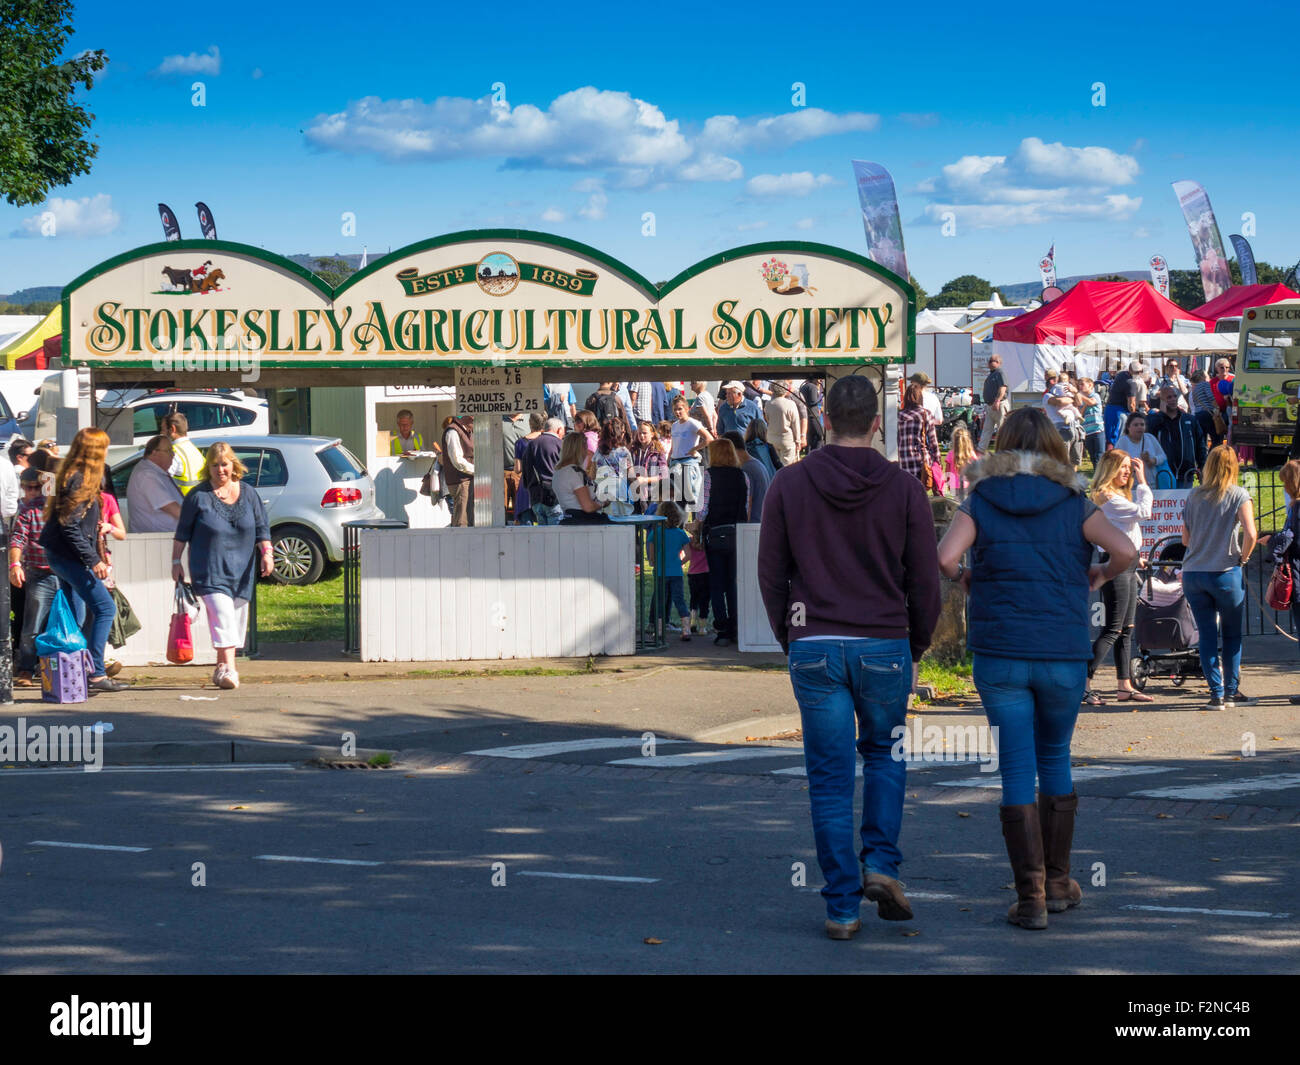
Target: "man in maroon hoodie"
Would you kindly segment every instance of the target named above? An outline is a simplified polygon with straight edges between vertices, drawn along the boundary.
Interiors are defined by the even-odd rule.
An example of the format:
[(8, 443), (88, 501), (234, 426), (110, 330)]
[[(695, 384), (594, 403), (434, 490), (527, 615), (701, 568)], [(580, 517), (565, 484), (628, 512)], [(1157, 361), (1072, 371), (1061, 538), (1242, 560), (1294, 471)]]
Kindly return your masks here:
[[(927, 650), (941, 608), (935, 531), (924, 486), (870, 446), (880, 427), (876, 390), (865, 377), (840, 378), (825, 397), (824, 419), (828, 443), (805, 460), (779, 470), (768, 491), (763, 513), (758, 564), (760, 589), (773, 631), (788, 655), (792, 684), (801, 712), (814, 834), (827, 908), (826, 932), (832, 939), (848, 939), (860, 929), (859, 911), (862, 897), (876, 902), (883, 920), (908, 920), (913, 914), (897, 878), (906, 763), (891, 756), (897, 728), (905, 726), (913, 663)], [(860, 852), (854, 841), (855, 741), (864, 761)]]

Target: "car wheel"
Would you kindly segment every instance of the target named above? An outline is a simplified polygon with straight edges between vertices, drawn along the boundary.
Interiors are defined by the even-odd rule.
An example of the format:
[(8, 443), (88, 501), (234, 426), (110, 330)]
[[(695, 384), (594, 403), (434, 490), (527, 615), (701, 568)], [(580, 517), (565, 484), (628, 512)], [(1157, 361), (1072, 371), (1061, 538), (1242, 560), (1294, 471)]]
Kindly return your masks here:
[(281, 584), (304, 585), (315, 583), (321, 577), (326, 560), (325, 551), (318, 537), (309, 530), (296, 526), (286, 526), (272, 532), (273, 558), (274, 566), (273, 575)]

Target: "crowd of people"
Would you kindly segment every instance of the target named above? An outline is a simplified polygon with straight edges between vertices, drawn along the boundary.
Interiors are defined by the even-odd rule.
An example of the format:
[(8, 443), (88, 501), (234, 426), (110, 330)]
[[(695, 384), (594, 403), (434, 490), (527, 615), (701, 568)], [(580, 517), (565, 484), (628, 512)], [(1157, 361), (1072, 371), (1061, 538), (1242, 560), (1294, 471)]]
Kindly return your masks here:
[(90, 692), (120, 692), (130, 685), (116, 678), (123, 667), (106, 653), (116, 617), (130, 608), (124, 592), (115, 584), (110, 543), (126, 539), (129, 533), (173, 533), (172, 577), (184, 581), (187, 547), (190, 583), (204, 604), (217, 659), (212, 683), (227, 689), (239, 686), (234, 656), (245, 641), (253, 579), (273, 572), (272, 548), (265, 506), (255, 491), (241, 488), (244, 469), (228, 443), (217, 442), (202, 453), (189, 437), (186, 416), (174, 413), (161, 419), (160, 432), (149, 440), (127, 483), (127, 522), (123, 518), (107, 468), (109, 435), (100, 429), (79, 430), (63, 457), (51, 441), (35, 445), (23, 438), (12, 438), (0, 463), (0, 513), (9, 528), (9, 574), (16, 687), (42, 686), (36, 639), (45, 629), (56, 594), (62, 590), (84, 636), (92, 665), (87, 680)]

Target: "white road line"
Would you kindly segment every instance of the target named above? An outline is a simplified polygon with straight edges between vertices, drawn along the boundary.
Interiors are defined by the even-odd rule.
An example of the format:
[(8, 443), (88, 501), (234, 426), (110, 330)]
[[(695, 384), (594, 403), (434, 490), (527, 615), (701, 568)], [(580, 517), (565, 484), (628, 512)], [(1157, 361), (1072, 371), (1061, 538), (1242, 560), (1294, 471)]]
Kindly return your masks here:
[(1166, 907), (1162, 906), (1130, 904), (1120, 907), (1125, 910), (1168, 913), (1182, 913), (1208, 915), (1276, 919), (1286, 919), (1291, 917), (1291, 913), (1271, 913), (1263, 911), (1250, 911), (1188, 907)]
[[(299, 767), (291, 764), (232, 764), (219, 764), (181, 766), (163, 765), (143, 765), (105, 766), (94, 772), (111, 773), (161, 773), (222, 771), (226, 772), (279, 771), (297, 771)], [(83, 766), (67, 767), (49, 767), (13, 769), (8, 771), (0, 770), (0, 779), (37, 774), (82, 774), (86, 772)]]
[[(905, 889), (905, 895), (910, 900), (935, 901), (947, 901), (957, 899), (956, 895), (943, 893), (917, 892)], [(805, 889), (811, 891), (816, 891), (820, 892), (820, 887), (812, 886)], [(869, 904), (871, 900), (864, 900), (864, 904)]]
[[(468, 755), (473, 755), (521, 759), (544, 758), (552, 755), (591, 750), (625, 747), (640, 748), (643, 742), (639, 737), (630, 736), (595, 738), (499, 747), (464, 752)], [(687, 742), (683, 740), (656, 738), (655, 743), (659, 745)]]
[(738, 748), (702, 751), (689, 754), (628, 758), (611, 761), (605, 764), (661, 768), (683, 767), (766, 757), (802, 757), (801, 749), (771, 748)]
[[(945, 768), (957, 766), (963, 767), (990, 764), (988, 760), (975, 759), (940, 761), (905, 760), (908, 774), (938, 768)], [(774, 775), (806, 776), (806, 766), (790, 767), (771, 771)], [(863, 764), (859, 761), (855, 767), (855, 776), (861, 778), (863, 771)]]
[(151, 847), (143, 847), (97, 844), (73, 842), (42, 840), (31, 841), (29, 845), (82, 849), (87, 849), (104, 851), (140, 853), (149, 851)]
[[(1172, 772), (1172, 767), (1129, 765), (1117, 766), (1091, 765), (1071, 769), (1073, 781), (1097, 779), (1112, 779), (1132, 775)], [(999, 777), (994, 774), (989, 774), (979, 777), (937, 782), (937, 786), (950, 787), (995, 788), (1001, 787)]]
[(254, 860), (324, 864), (356, 866), (380, 866), (385, 863), (378, 861), (292, 856), (270, 854), (254, 856)]
[(547, 878), (593, 880), (626, 883), (655, 883), (660, 881), (656, 878), (572, 873), (540, 871), (520, 871), (515, 875)]
[(1300, 774), (1278, 774), (1251, 778), (1244, 778), (1232, 781), (1170, 787), (1138, 791), (1134, 795), (1158, 798), (1178, 798), (1192, 800), (1202, 800), (1223, 799), (1256, 792), (1282, 790), (1300, 786)]

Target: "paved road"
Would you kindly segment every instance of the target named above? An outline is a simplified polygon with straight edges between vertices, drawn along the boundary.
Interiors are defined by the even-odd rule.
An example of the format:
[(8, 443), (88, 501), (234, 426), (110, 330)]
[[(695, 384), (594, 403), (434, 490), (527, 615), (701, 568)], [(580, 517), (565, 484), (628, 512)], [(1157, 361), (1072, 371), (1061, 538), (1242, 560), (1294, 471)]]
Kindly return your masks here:
[[(0, 882), (8, 917), (0, 933), (0, 972), (863, 972), (1295, 972), (1300, 944), (1297, 827), (1287, 815), (1240, 803), (1223, 815), (1217, 803), (1125, 796), (1139, 787), (1197, 782), (1195, 763), (1086, 783), (1075, 851), (1087, 901), (1039, 934), (1012, 929), (1002, 916), (1011, 895), (993, 788), (943, 786), (980, 775), (973, 765), (928, 769), (911, 777), (904, 831), (905, 871), (918, 916), (910, 925), (869, 920), (853, 943), (830, 943), (821, 934), (822, 909), (803, 780), (769, 771), (797, 765), (797, 751), (700, 767), (607, 766), (607, 762), (639, 754), (639, 746), (550, 753), (543, 758), (426, 755), (429, 768), (364, 771), (276, 768), (73, 771), (12, 770), (0, 773)], [(1253, 762), (1238, 773), (1268, 775), (1275, 767)], [(720, 745), (682, 744), (674, 751), (726, 750)], [(1089, 883), (1097, 863), (1105, 868), (1105, 887)], [(193, 886), (195, 862), (203, 863), (206, 886)]]

